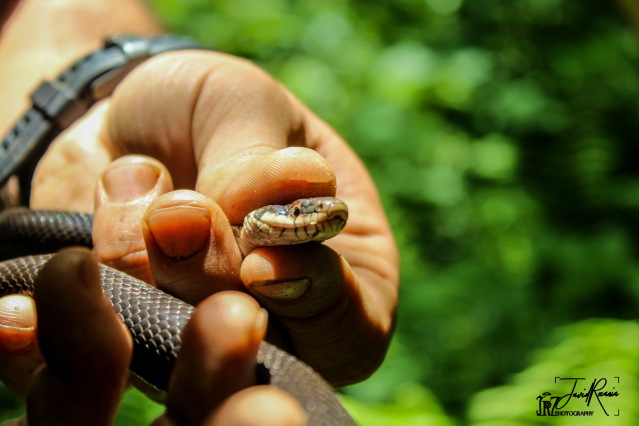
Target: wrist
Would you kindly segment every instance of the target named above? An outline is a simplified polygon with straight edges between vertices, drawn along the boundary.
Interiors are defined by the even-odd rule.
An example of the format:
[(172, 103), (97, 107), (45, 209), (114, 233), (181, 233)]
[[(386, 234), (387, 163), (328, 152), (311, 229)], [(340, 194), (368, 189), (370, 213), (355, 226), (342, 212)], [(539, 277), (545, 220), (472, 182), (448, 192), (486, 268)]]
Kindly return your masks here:
[(125, 35), (116, 35), (108, 38), (102, 47), (76, 60), (54, 79), (42, 81), (30, 95), (32, 105), (15, 124), (11, 131), (5, 135), (0, 146), (0, 185), (4, 184), (10, 177), (17, 174), (20, 180), (20, 194), (25, 204), (29, 202), (32, 182), (35, 169), (49, 146), (58, 135), (67, 129), (97, 102), (110, 96), (115, 88), (130, 71), (149, 58), (166, 52), (178, 50), (201, 49), (201, 47), (186, 37), (167, 35), (155, 37), (144, 37)]
[(0, 134), (4, 134), (28, 105), (28, 94), (44, 79), (52, 78), (74, 61), (101, 46), (105, 38), (115, 33), (125, 33), (143, 35), (161, 34), (161, 27), (141, 2), (136, 0), (71, 0), (63, 2), (52, 2), (48, 0), (22, 0), (18, 8), (14, 7), (12, 15), (5, 25), (0, 46), (0, 78), (5, 84), (0, 91)]

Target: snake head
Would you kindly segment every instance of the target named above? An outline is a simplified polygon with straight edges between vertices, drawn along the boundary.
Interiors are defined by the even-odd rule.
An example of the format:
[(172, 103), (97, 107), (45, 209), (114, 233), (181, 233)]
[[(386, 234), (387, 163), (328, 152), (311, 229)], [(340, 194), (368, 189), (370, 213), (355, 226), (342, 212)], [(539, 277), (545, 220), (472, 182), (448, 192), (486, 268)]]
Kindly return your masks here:
[(280, 226), (283, 228), (303, 230), (315, 235), (311, 236), (307, 234), (298, 234), (302, 240), (315, 241), (323, 241), (333, 237), (340, 233), (345, 226), (348, 219), (348, 208), (346, 204), (339, 199), (332, 197), (316, 197), (318, 198), (299, 199), (290, 204), (282, 207), (281, 217), (287, 218), (284, 220), (274, 220), (273, 226)]
[(243, 244), (249, 246), (286, 245), (299, 244), (314, 241), (319, 242), (324, 241), (337, 235), (344, 229), (348, 218), (348, 208), (344, 202), (334, 197), (320, 197), (316, 198), (300, 199), (288, 205), (272, 205), (255, 210), (246, 217), (240, 236)]

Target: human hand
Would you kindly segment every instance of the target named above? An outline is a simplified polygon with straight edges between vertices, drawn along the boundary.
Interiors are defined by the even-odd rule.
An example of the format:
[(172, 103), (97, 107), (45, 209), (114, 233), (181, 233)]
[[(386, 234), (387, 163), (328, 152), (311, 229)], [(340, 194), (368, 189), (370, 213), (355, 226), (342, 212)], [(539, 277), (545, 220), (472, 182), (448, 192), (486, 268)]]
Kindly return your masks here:
[[(86, 187), (98, 181), (94, 231), (95, 249), (101, 261), (142, 278), (194, 305), (213, 292), (224, 290), (248, 290), (270, 311), (273, 325), (268, 337), (306, 361), (336, 386), (352, 383), (369, 375), (381, 362), (390, 336), (397, 291), (397, 252), (374, 187), (360, 160), (337, 135), (266, 74), (246, 61), (211, 52), (168, 53), (144, 63), (123, 81), (111, 100), (95, 108), (86, 118), (56, 140), (35, 175), (32, 202), (33, 208), (91, 209), (92, 197)], [(349, 204), (350, 220), (343, 233), (325, 244), (300, 247), (257, 248), (243, 260), (228, 224), (240, 225), (247, 212), (267, 204), (286, 203), (297, 198), (336, 195)], [(307, 287), (296, 300), (278, 298), (278, 289), (296, 283)], [(174, 188), (193, 188), (199, 192), (170, 190)], [(150, 157), (132, 157), (127, 154), (143, 154)]]
[[(337, 386), (363, 379), (381, 363), (390, 336), (397, 297), (398, 265), (396, 249), (371, 179), (355, 155), (336, 134), (269, 77), (249, 63), (220, 54), (193, 52), (163, 55), (143, 65), (121, 85), (113, 99), (102, 103), (56, 140), (37, 172), (31, 206), (93, 211), (93, 187), (99, 182), (96, 235), (97, 252), (102, 260), (151, 281), (193, 303), (222, 289), (247, 289), (272, 312), (270, 337), (311, 364)], [(308, 196), (336, 194), (350, 205), (351, 219), (343, 234), (326, 245), (297, 248), (257, 249), (244, 259), (239, 255), (227, 221), (238, 225), (245, 213), (258, 206)], [(70, 28), (85, 14), (88, 3), (71, 1), (83, 12), (69, 15), (47, 5), (27, 2), (25, 8), (37, 17), (30, 25), (19, 25), (21, 16), (13, 20), (13, 29), (4, 33), (3, 70), (11, 76), (9, 99), (15, 101), (32, 83), (41, 69), (51, 69), (51, 62), (73, 51), (49, 35)], [(91, 13), (102, 17), (120, 10), (119, 27), (102, 18), (99, 32), (126, 31), (127, 25), (146, 32), (154, 25), (139, 25), (139, 16), (129, 8), (112, 8), (109, 2), (90, 2)], [(284, 282), (309, 282), (309, 288), (296, 300), (277, 300), (282, 285), (263, 285)], [(25, 50), (20, 42), (35, 22), (46, 39), (36, 39), (47, 47), (38, 52)], [(143, 231), (139, 224), (152, 218), (152, 239), (147, 252)], [(16, 102), (0, 104), (4, 117), (11, 116)], [(171, 192), (174, 180), (176, 188), (194, 188), (206, 196), (190, 192)], [(140, 152), (162, 161), (136, 157), (117, 157)], [(84, 50), (96, 37), (79, 37)], [(170, 226), (178, 216), (184, 228), (177, 230)], [(194, 241), (204, 242), (205, 247), (196, 253)], [(118, 188), (114, 197), (104, 197), (110, 189)], [(27, 72), (11, 72), (14, 65)], [(117, 183), (117, 177), (126, 182), (124, 186)], [(11, 46), (18, 46), (12, 57)]]
[[(38, 314), (38, 343), (46, 365), (37, 360), (39, 351), (24, 347), (22, 352), (14, 345), (12, 353), (6, 345), (0, 353), (5, 381), (11, 384), (31, 383), (26, 388), (13, 388), (19, 393), (27, 393), (27, 417), (14, 424), (48, 424), (81, 425), (111, 425), (127, 381), (132, 346), (131, 337), (117, 317), (103, 294), (95, 256), (85, 249), (70, 249), (57, 254), (42, 271), (36, 284), (35, 303)], [(255, 386), (254, 366), (258, 346), (266, 330), (266, 312), (249, 296), (236, 292), (222, 292), (209, 297), (200, 304), (182, 334), (182, 348), (169, 386), (166, 403), (168, 412), (152, 424), (159, 425), (267, 424), (280, 425), (299, 425), (305, 423), (305, 414), (297, 401), (281, 390), (266, 386)], [(35, 338), (34, 333), (26, 330), (35, 328), (35, 313), (29, 299), (24, 297), (23, 320), (30, 316), (12, 336), (24, 342)]]

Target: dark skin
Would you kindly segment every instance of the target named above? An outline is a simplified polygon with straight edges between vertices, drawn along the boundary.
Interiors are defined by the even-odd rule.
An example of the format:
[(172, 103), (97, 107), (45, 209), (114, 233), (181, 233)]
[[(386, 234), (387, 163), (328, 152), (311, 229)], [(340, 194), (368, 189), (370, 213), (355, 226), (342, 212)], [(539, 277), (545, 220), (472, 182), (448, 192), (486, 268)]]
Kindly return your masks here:
[[(295, 424), (301, 423), (299, 406), (279, 390), (256, 387), (250, 372), (257, 345), (264, 333), (309, 363), (337, 387), (356, 382), (370, 375), (382, 361), (391, 335), (399, 279), (397, 251), (374, 185), (358, 158), (345, 142), (272, 78), (247, 61), (214, 52), (170, 52), (143, 63), (124, 80), (111, 98), (98, 105), (56, 140), (35, 173), (31, 207), (69, 209), (94, 212), (95, 257), (75, 251), (59, 255), (50, 272), (45, 273), (39, 284), (53, 296), (36, 298), (38, 336), (46, 366), (33, 376), (30, 371), (42, 362), (35, 342), (33, 306), (23, 300), (18, 329), (3, 334), (3, 305), (0, 299), (0, 374), (19, 394), (28, 395), (30, 422), (36, 424), (39, 414), (51, 418), (57, 407), (76, 407), (92, 407), (108, 425), (124, 385), (130, 350), (128, 336), (96, 290), (80, 300), (59, 285), (98, 288), (95, 275), (79, 273), (94, 267), (96, 259), (143, 279), (195, 305), (198, 313), (190, 323), (180, 359), (190, 359), (177, 366), (167, 404), (169, 417), (178, 424), (215, 424), (215, 416), (256, 416), (257, 424), (263, 424), (265, 416), (243, 404), (257, 397), (282, 403), (282, 412)], [(0, 130), (6, 130), (26, 105), (17, 101), (44, 77), (42, 70), (50, 70), (49, 79), (72, 60), (97, 47), (104, 36), (116, 32), (152, 33), (161, 31), (140, 3), (132, 0), (83, 2), (68, 1), (63, 10), (41, 0), (31, 0), (20, 6), (4, 29), (0, 51), (0, 77), (12, 82), (0, 103)], [(229, 225), (239, 224), (248, 212), (263, 205), (289, 202), (297, 198), (335, 195), (349, 203), (350, 221), (342, 234), (325, 244), (294, 248), (258, 248), (243, 259)], [(62, 341), (77, 328), (90, 355), (80, 362), (73, 339), (65, 345), (47, 345), (47, 339)], [(278, 299), (278, 286), (311, 283), (295, 301)], [(66, 396), (54, 390), (66, 383), (79, 391), (60, 405), (46, 403)], [(269, 311), (269, 329), (252, 327), (262, 305)], [(244, 373), (224, 379), (229, 364), (242, 366)], [(214, 320), (221, 322), (218, 328), (204, 326)], [(98, 394), (105, 396), (92, 401), (84, 400)], [(35, 37), (28, 28), (41, 28)], [(245, 312), (236, 319), (231, 313)]]
[[(27, 399), (27, 417), (29, 425), (46, 424), (82, 425), (90, 419), (92, 425), (111, 424), (127, 380), (132, 343), (101, 291), (95, 256), (86, 250), (71, 249), (62, 253), (46, 266), (34, 296), (38, 314), (38, 345), (47, 364), (38, 367), (31, 378)], [(304, 415), (299, 404), (284, 392), (265, 386), (254, 386), (252, 375), (257, 347), (265, 332), (266, 318), (258, 304), (249, 296), (236, 292), (223, 292), (207, 298), (199, 307), (183, 334), (183, 348), (171, 382), (166, 414), (155, 421), (153, 425), (193, 424), (204, 425), (229, 424), (244, 421), (248, 424), (304, 424)], [(16, 363), (21, 357), (15, 353), (8, 361)], [(10, 424), (27, 424), (26, 418)]]

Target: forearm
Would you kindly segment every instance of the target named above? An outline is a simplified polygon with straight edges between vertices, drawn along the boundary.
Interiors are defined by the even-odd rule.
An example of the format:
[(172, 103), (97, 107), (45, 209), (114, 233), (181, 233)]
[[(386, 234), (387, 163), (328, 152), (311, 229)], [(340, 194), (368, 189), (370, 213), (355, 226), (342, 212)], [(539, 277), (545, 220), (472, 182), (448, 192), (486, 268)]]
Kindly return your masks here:
[(52, 78), (73, 61), (99, 47), (107, 36), (117, 33), (145, 35), (160, 33), (162, 29), (144, 3), (138, 0), (71, 0), (61, 1), (39, 0), (22, 0), (4, 25), (0, 38), (0, 80), (4, 83), (0, 91), (0, 134), (4, 134), (28, 105), (27, 94), (44, 78)]

